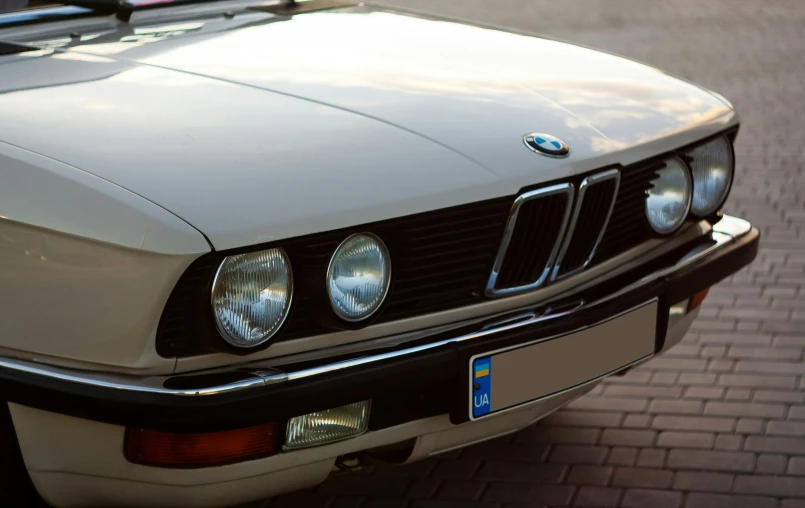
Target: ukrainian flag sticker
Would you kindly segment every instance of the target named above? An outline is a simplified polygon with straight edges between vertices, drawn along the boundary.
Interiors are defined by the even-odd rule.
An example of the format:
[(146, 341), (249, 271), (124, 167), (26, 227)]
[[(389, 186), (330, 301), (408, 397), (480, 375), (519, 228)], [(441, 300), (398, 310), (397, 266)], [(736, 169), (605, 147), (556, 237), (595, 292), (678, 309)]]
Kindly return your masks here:
[(472, 375), (472, 411), (473, 417), (478, 417), (491, 412), (491, 379), (492, 366), (490, 357), (478, 358), (473, 361)]
[(484, 360), (476, 362), (475, 367), (475, 378), (477, 379), (488, 376), (490, 372), (490, 363), (489, 359), (484, 359)]

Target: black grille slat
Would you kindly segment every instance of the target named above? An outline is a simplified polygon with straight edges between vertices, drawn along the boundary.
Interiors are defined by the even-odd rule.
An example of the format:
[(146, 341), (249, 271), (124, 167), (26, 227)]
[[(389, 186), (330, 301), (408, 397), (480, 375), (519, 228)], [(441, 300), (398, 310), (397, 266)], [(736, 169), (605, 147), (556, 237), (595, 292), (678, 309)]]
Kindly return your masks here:
[[(539, 223), (545, 210), (535, 201), (524, 206), (520, 217), (525, 220), (519, 224), (520, 235), (514, 235), (510, 246), (515, 248), (508, 250), (498, 282), (498, 287), (506, 287), (523, 285), (534, 281), (534, 277), (529, 274), (539, 265), (537, 260), (532, 254), (534, 225)], [(533, 208), (535, 213), (529, 213)]]
[(645, 191), (650, 188), (651, 182), (657, 175), (656, 170), (663, 168), (662, 164), (653, 164), (632, 166), (621, 171), (621, 179), (615, 204), (605, 233), (595, 252), (592, 264), (600, 262), (611, 258), (636, 246), (652, 236), (649, 226), (645, 217)]
[(559, 265), (557, 276), (561, 277), (584, 267), (594, 250), (608, 219), (608, 214), (618, 185), (617, 174), (613, 174), (613, 176), (603, 181), (592, 183), (586, 187), (578, 209), (574, 212), (577, 216), (572, 234)]

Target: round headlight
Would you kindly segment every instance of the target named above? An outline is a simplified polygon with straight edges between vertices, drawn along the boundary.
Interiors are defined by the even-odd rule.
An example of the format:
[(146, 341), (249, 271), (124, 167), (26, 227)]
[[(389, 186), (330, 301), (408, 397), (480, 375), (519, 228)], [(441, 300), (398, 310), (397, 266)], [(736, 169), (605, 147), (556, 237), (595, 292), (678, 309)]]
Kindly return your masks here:
[(698, 216), (706, 216), (716, 211), (723, 203), (727, 197), (733, 176), (734, 166), (733, 155), (730, 143), (724, 136), (695, 149), (689, 154), (692, 159), (691, 167), (693, 178), (693, 193), (691, 209), (692, 213)]
[(692, 189), (691, 177), (686, 165), (680, 160), (675, 158), (665, 161), (666, 167), (658, 171), (659, 176), (652, 182), (652, 187), (647, 191), (646, 214), (651, 227), (660, 234), (669, 234), (681, 226), (687, 215), (690, 208)]
[(350, 236), (336, 249), (330, 261), (327, 274), (327, 289), (333, 310), (342, 319), (352, 322), (360, 321), (369, 317), (379, 309), (388, 291), (391, 278), (391, 265), (388, 252), (382, 241), (374, 235), (364, 233)]
[(264, 343), (281, 327), (289, 312), (292, 295), (292, 277), (290, 264), (283, 250), (274, 248), (267, 250), (230, 256), (223, 261), (216, 274), (212, 291), (212, 304), (218, 329), (227, 342), (237, 347), (252, 347)]

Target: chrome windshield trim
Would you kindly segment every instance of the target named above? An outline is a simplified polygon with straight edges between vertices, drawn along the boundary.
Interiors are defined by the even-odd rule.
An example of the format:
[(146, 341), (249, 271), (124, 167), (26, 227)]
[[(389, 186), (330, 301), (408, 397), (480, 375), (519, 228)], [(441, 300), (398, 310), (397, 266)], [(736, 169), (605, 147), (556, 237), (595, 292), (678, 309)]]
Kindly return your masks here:
[[(572, 218), (551, 274), (551, 281), (559, 280), (576, 274), (584, 270), (590, 263), (605, 233), (617, 199), (619, 188), (621, 175), (619, 169), (611, 169), (585, 178), (580, 184)], [(574, 270), (559, 275), (561, 264), (572, 241), (585, 197), (586, 191), (592, 186), (612, 179), (615, 179), (615, 186), (606, 215), (598, 236), (584, 263)]]
[[(753, 226), (745, 220), (725, 215), (714, 227), (710, 235), (711, 245), (695, 252), (677, 263), (646, 276), (625, 287), (598, 300), (563, 309), (558, 312), (536, 315), (516, 314), (517, 321), (501, 320), (496, 326), (430, 343), (394, 351), (361, 357), (291, 372), (281, 372), (275, 369), (246, 364), (231, 369), (245, 372), (252, 377), (240, 381), (197, 389), (171, 389), (162, 387), (168, 379), (190, 376), (201, 373), (167, 376), (155, 376), (145, 377), (111, 374), (58, 367), (12, 358), (0, 358), (0, 371), (7, 371), (12, 374), (26, 374), (39, 376), (46, 379), (70, 382), (94, 387), (107, 388), (136, 393), (150, 393), (170, 396), (189, 397), (206, 396), (258, 388), (273, 384), (284, 383), (331, 373), (373, 363), (401, 357), (454, 344), (475, 340), (495, 334), (565, 317), (609, 302), (642, 286), (681, 270), (728, 245), (751, 231)], [(539, 305), (544, 307), (554, 301), (563, 300), (582, 290), (575, 288)], [(591, 281), (585, 287), (601, 282)]]
[[(488, 280), (485, 292), (487, 296), (494, 297), (516, 294), (538, 288), (547, 280), (557, 255), (567, 228), (572, 208), (575, 188), (571, 183), (564, 183), (549, 186), (524, 193), (518, 196), (514, 201), (494, 264)], [(529, 201), (557, 194), (566, 194), (568, 202), (563, 217), (561, 226), (546, 264), (537, 280), (529, 284), (520, 286), (497, 289), (495, 286), (514, 232), (520, 210), (523, 204)]]

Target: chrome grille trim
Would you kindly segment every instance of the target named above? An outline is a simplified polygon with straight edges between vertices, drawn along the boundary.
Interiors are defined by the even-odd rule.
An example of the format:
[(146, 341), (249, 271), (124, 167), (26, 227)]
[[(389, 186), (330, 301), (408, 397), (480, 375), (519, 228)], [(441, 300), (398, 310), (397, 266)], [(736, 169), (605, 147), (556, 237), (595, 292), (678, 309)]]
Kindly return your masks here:
[[(574, 275), (582, 271), (590, 264), (605, 233), (617, 199), (621, 174), (618, 169), (612, 169), (584, 178), (580, 185), (571, 221), (551, 274), (551, 281), (557, 280)], [(570, 271), (560, 274), (561, 264), (571, 243), (582, 208), (586, 192), (591, 186), (613, 179), (615, 180), (614, 190), (607, 209), (605, 218), (597, 237), (586, 259), (582, 265)]]
[[(568, 225), (573, 204), (575, 189), (572, 183), (562, 183), (523, 193), (516, 198), (512, 206), (501, 243), (485, 291), (486, 295), (490, 297), (506, 296), (520, 293), (535, 289), (542, 285), (549, 277)], [(497, 288), (495, 286), (514, 232), (520, 210), (523, 204), (529, 201), (559, 194), (566, 194), (568, 202), (564, 212), (561, 226), (546, 264), (539, 278), (531, 283), (515, 287)]]

